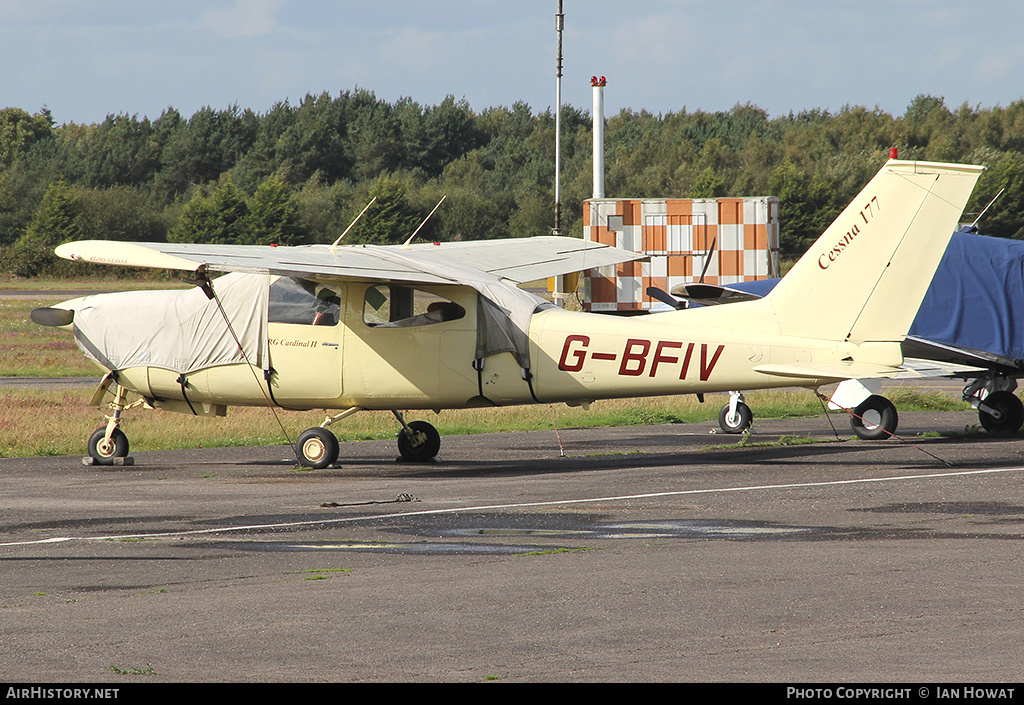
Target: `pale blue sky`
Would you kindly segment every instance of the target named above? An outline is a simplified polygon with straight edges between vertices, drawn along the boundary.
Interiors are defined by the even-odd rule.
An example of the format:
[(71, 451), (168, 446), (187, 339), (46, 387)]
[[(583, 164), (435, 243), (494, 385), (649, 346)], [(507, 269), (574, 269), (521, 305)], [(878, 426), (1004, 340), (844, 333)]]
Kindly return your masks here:
[[(389, 102), (406, 95), (423, 104), (436, 104), (449, 94), (468, 101), (474, 110), (524, 101), (539, 111), (555, 105), (555, 0), (23, 0), (0, 0), (0, 107), (15, 106), (34, 112), (47, 104), (58, 122), (98, 122), (111, 112), (156, 117), (169, 105), (187, 116), (204, 106), (223, 108), (233, 104), (264, 112), (278, 101), (299, 102), (305, 94), (367, 88)], [(738, 103), (754, 103), (775, 116), (812, 108), (838, 110), (847, 104), (862, 105), (898, 115), (921, 92), (944, 97), (948, 105), (1004, 106), (1024, 96), (1024, 3), (1008, 0), (760, 0), (562, 0), (565, 14), (563, 102), (590, 111), (590, 75), (607, 75), (606, 110), (610, 116), (625, 107), (659, 113), (682, 110), (727, 110)]]

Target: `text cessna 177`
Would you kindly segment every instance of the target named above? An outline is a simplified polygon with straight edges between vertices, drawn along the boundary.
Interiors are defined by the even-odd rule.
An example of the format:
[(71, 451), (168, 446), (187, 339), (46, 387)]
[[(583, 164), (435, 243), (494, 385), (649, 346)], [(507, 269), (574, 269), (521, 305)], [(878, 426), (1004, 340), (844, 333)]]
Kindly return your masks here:
[(93, 400), (98, 404), (110, 394), (108, 423), (93, 433), (88, 450), (97, 463), (109, 463), (128, 454), (128, 440), (120, 427), (123, 411), (137, 405), (202, 415), (224, 415), (227, 405), (273, 405), (286, 409), (326, 409), (325, 422), (300, 434), (295, 446), (301, 464), (323, 468), (337, 461), (340, 446), (329, 425), (361, 409), (391, 410), (401, 425), (397, 443), (404, 459), (429, 460), (439, 452), (440, 436), (428, 422), (405, 420), (402, 411), (558, 402), (577, 405), (600, 399), (797, 386), (812, 388), (841, 380), (895, 375), (903, 361), (901, 345), (983, 167), (890, 160), (770, 293), (758, 300), (636, 318), (564, 311), (519, 288), (515, 284), (640, 258), (637, 254), (575, 239), (554, 237), (395, 246), (322, 246), (288, 247), (82, 241), (58, 246), (57, 255), (71, 260), (184, 271), (199, 287), (185, 291), (129, 292), (89, 296), (33, 312), (33, 321), (72, 329), (80, 349), (108, 373)]

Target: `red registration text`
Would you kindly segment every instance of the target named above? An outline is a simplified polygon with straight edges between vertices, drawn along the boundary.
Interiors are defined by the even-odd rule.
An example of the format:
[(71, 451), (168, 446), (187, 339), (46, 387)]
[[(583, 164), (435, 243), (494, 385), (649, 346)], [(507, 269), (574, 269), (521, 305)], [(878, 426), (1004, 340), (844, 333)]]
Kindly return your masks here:
[(585, 335), (575, 334), (566, 337), (559, 361), (559, 370), (577, 373), (582, 370), (588, 358), (592, 360), (618, 362), (617, 374), (626, 377), (656, 376), (660, 374), (678, 374), (678, 379), (685, 380), (692, 367), (698, 374), (701, 381), (708, 381), (726, 346), (720, 345), (666, 340), (653, 341), (648, 339), (630, 338), (626, 340), (622, 349), (616, 352), (590, 350), (591, 338)]

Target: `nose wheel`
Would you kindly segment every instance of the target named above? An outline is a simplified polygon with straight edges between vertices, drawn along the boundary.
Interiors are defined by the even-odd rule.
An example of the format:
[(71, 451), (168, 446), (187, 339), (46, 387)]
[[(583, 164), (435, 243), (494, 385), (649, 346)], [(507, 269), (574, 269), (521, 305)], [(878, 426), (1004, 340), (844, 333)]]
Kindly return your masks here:
[(100, 427), (94, 431), (89, 440), (89, 453), (97, 465), (113, 465), (115, 458), (123, 458), (127, 456), (129, 451), (129, 443), (125, 434), (119, 429), (114, 429), (108, 439), (106, 427)]

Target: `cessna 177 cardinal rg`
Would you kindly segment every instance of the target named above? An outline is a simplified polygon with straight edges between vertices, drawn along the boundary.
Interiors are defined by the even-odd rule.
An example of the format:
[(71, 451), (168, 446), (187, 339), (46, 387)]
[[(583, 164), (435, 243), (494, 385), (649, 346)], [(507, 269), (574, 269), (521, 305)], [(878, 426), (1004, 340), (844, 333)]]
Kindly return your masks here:
[[(128, 453), (128, 441), (120, 427), (123, 411), (137, 405), (195, 414), (224, 415), (227, 405), (274, 405), (287, 409), (326, 409), (325, 422), (300, 434), (295, 449), (302, 464), (323, 468), (338, 460), (338, 441), (328, 426), (358, 409), (392, 410), (401, 425), (397, 446), (409, 460), (433, 459), (440, 447), (439, 434), (428, 422), (405, 422), (402, 410), (560, 402), (583, 405), (598, 399), (796, 386), (815, 387), (846, 379), (892, 376), (903, 361), (900, 347), (983, 167), (890, 160), (773, 290), (763, 299), (639, 318), (621, 318), (562, 310), (516, 287), (516, 283), (637, 259), (640, 255), (570, 238), (539, 238), (396, 246), (336, 246), (280, 247), (86, 241), (61, 245), (56, 254), (71, 260), (185, 271), (199, 287), (186, 291), (132, 292), (90, 296), (32, 312), (35, 322), (71, 329), (81, 350), (108, 373), (93, 400), (98, 404), (109, 394), (112, 413), (89, 441), (89, 452), (98, 463), (109, 463)], [(210, 272), (231, 272), (214, 280)]]

